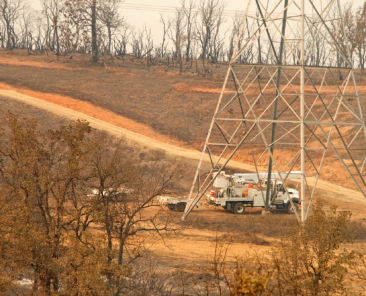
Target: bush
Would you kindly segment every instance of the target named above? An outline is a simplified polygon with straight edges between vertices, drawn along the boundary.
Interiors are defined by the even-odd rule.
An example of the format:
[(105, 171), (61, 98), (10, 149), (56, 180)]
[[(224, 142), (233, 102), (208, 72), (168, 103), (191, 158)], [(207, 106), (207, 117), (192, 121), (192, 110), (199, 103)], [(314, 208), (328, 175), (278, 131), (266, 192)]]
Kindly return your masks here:
[(324, 206), (322, 202), (318, 202), (312, 209), (312, 213), (308, 218), (305, 224), (301, 224), (294, 230), (292, 234), (283, 240), (278, 250), (274, 250), (272, 255), (273, 273), (273, 277), (278, 294), (283, 295), (344, 295), (347, 291), (344, 283), (349, 267), (353, 265), (358, 256), (356, 252), (343, 248), (344, 243), (352, 243), (352, 237), (350, 229), (351, 212), (340, 212), (334, 207), (328, 212), (325, 211)]
[(271, 291), (268, 288), (268, 284), (269, 278), (257, 272), (250, 272), (246, 271), (242, 266), (238, 266), (234, 273), (234, 279), (232, 283), (231, 288), (230, 296), (251, 296), (270, 295)]

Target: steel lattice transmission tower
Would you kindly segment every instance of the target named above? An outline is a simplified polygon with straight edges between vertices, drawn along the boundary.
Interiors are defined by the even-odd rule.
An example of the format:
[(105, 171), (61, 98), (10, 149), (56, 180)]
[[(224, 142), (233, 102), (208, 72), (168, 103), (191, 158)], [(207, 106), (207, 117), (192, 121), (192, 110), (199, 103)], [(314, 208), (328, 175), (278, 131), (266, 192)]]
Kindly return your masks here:
[[(305, 221), (312, 203), (321, 171), (333, 169), (350, 176), (355, 188), (366, 198), (365, 168), (366, 128), (361, 104), (366, 100), (360, 100), (356, 82), (356, 76), (349, 52), (340, 0), (248, 0), (242, 23), (228, 68), (196, 173), (183, 217), (185, 219), (214, 182), (213, 172), (220, 172), (226, 168), (229, 161), (234, 160), (249, 162), (258, 170), (268, 172), (268, 179), (275, 173), (301, 170), (300, 192), (301, 213), (296, 213), (298, 220)], [(267, 187), (266, 204), (268, 211), (268, 200), (271, 198)], [(286, 177), (281, 179), (285, 185), (292, 181)], [(335, 159), (340, 166), (335, 165)]]

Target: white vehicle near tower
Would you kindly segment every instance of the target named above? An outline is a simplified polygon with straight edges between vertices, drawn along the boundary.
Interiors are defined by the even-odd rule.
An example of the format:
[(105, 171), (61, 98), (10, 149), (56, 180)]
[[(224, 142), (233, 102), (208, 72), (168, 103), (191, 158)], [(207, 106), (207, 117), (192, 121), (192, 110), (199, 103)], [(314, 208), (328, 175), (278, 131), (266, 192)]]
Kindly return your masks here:
[[(237, 173), (230, 176), (223, 171), (219, 173), (212, 173), (211, 177), (215, 179), (213, 182), (211, 190), (206, 196), (209, 203), (222, 207), (228, 211), (237, 214), (244, 214), (247, 207), (252, 207), (265, 208), (266, 203), (267, 179), (267, 173)], [(290, 171), (292, 172), (272, 173), (271, 178), (269, 208), (272, 211), (281, 211), (293, 213), (300, 203), (298, 190), (283, 185), (281, 180), (286, 179), (299, 179), (301, 175), (299, 171)], [(160, 204), (167, 206), (170, 210), (182, 212), (187, 204), (187, 199), (183, 197), (165, 196), (160, 196), (158, 200)]]
[[(222, 207), (228, 211), (237, 214), (244, 214), (247, 207), (254, 207), (265, 208), (266, 200), (266, 195), (267, 185), (265, 181), (267, 177), (266, 173), (252, 174), (240, 174), (226, 175), (224, 171), (219, 174), (215, 173), (211, 176), (215, 178), (211, 192), (207, 196), (210, 203)], [(291, 188), (286, 188), (280, 179), (288, 175), (288, 178), (293, 179), (298, 179), (300, 176), (300, 172), (294, 172), (277, 174), (272, 174), (271, 178), (269, 206), (269, 210), (284, 211), (293, 213), (298, 204), (300, 203), (298, 190)]]

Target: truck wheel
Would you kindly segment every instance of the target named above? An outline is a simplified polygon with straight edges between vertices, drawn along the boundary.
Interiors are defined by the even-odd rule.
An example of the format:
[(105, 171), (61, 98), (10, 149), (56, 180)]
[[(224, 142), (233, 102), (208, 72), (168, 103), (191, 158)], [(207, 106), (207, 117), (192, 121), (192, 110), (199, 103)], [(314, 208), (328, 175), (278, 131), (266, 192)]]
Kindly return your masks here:
[(245, 212), (245, 207), (243, 203), (235, 203), (234, 207), (234, 211), (232, 211), (236, 214), (244, 214)]
[(290, 214), (296, 214), (294, 213), (298, 210), (298, 206), (295, 202), (292, 206), (291, 203), (288, 203), (287, 208), (287, 212)]
[(185, 203), (178, 203), (176, 206), (176, 210), (179, 212), (184, 212), (186, 205)]

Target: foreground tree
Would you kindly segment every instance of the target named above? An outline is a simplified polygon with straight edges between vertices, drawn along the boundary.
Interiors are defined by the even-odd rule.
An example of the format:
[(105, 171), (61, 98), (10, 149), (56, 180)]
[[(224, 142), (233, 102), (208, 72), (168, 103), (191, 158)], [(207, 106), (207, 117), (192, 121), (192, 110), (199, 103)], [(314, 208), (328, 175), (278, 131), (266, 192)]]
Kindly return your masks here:
[(293, 234), (282, 242), (280, 249), (275, 251), (273, 256), (274, 272), (274, 277), (276, 284), (276, 288), (281, 295), (345, 295), (347, 292), (344, 282), (349, 269), (356, 264), (359, 257), (357, 253), (344, 247), (344, 244), (352, 242), (353, 237), (349, 221), (350, 223), (351, 212), (338, 212), (336, 208), (332, 208), (329, 212), (325, 210), (323, 205), (320, 201), (312, 209), (312, 213), (308, 218), (305, 224), (298, 227)]
[(205, 283), (198, 286), (196, 295), (264, 296), (270, 295), (309, 296), (332, 295), (354, 295), (351, 287), (347, 287), (346, 283), (350, 280), (354, 281), (358, 278), (365, 280), (366, 276), (365, 263), (365, 256), (351, 249), (348, 244), (352, 243), (354, 236), (350, 222), (351, 212), (337, 211), (336, 207), (326, 210), (322, 202), (318, 202), (312, 207), (312, 212), (305, 223), (295, 226), (292, 232), (287, 234), (278, 246), (273, 247), (271, 258), (264, 258), (257, 255), (244, 254), (242, 259), (237, 260), (234, 265), (227, 261), (227, 256), (230, 252), (230, 244), (217, 240), (212, 263), (212, 268), (208, 270)]
[(33, 279), (33, 291), (42, 295), (48, 295), (59, 289), (58, 262), (64, 251), (66, 227), (69, 222), (67, 203), (77, 192), (83, 178), (81, 174), (83, 159), (86, 155), (83, 145), (83, 139), (90, 129), (86, 123), (78, 122), (72, 125), (42, 135), (37, 129), (34, 121), (19, 121), (14, 115), (10, 115), (8, 121), (10, 136), (10, 141), (8, 145), (3, 144), (0, 150), (2, 161), (0, 165), (0, 171), (1, 183), (6, 193), (6, 197), (1, 202), (2, 206), (8, 210), (0, 229), (8, 231), (2, 255), (16, 266), (20, 276), (23, 272)]
[(11, 113), (6, 120), (8, 126), (4, 131), (0, 148), (0, 252), (0, 293), (17, 292), (20, 288), (18, 281), (24, 279), (32, 281), (32, 295), (122, 295), (125, 277), (133, 270), (131, 263), (137, 258), (143, 255), (144, 242), (140, 235), (147, 232), (159, 233), (168, 229), (168, 217), (154, 208), (158, 206), (155, 200), (156, 196), (166, 191), (171, 179), (171, 175), (163, 158), (140, 160), (140, 165), (127, 147), (114, 142), (103, 136), (96, 137), (89, 135), (91, 129), (87, 123), (78, 121), (54, 130), (40, 132), (34, 120), (21, 120)]
[[(142, 255), (144, 243), (137, 237), (143, 233), (167, 231), (173, 229), (167, 215), (153, 209), (159, 207), (156, 201), (156, 197), (166, 192), (171, 184), (174, 170), (161, 158), (154, 161), (130, 158), (126, 157), (126, 151), (123, 144), (109, 141), (104, 134), (91, 143), (91, 155), (90, 168), (93, 173), (91, 181), (95, 189), (93, 212), (93, 220), (103, 227), (106, 244), (107, 264), (111, 272), (106, 274), (110, 288), (116, 296), (122, 293), (124, 283), (122, 274), (123, 266), (127, 266), (136, 259)], [(117, 268), (121, 272), (115, 272)]]

